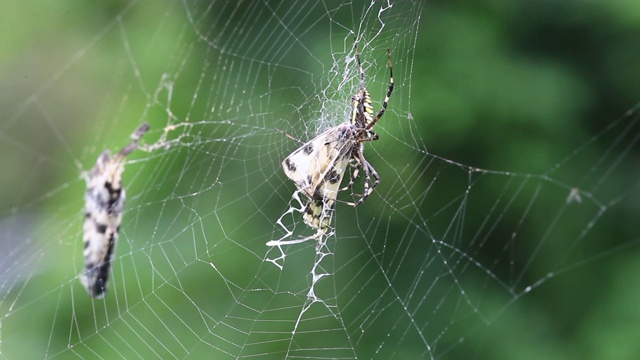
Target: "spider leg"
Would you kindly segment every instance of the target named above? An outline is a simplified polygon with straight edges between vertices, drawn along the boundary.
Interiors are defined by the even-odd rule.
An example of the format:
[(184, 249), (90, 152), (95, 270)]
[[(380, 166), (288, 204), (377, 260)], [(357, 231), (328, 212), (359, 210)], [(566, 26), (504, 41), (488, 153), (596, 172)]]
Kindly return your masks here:
[(359, 172), (360, 164), (356, 161), (354, 161), (349, 163), (351, 168), (353, 168), (353, 169), (350, 175), (350, 180), (348, 184), (344, 187), (338, 190), (340, 191), (344, 191), (352, 188), (359, 174)]
[(368, 124), (366, 128), (369, 129), (373, 127), (384, 114), (386, 110), (388, 103), (394, 88), (394, 84), (392, 64), (390, 49), (387, 49), (388, 62), (389, 66), (390, 75), (389, 86), (384, 100), (381, 108), (373, 120)]
[[(364, 186), (363, 194), (357, 194), (352, 191), (352, 195), (360, 198), (355, 202), (348, 202), (347, 204), (355, 207), (361, 204), (372, 192), (374, 188), (378, 185), (380, 178), (375, 170), (367, 161), (364, 157), (364, 149), (363, 142), (379, 140), (378, 135), (372, 130), (361, 129), (361, 137), (358, 141), (358, 146), (353, 150), (349, 164), (353, 169), (351, 174), (349, 183), (339, 191), (344, 191), (349, 189), (353, 190), (353, 186), (359, 175), (359, 171), (363, 169), (365, 173)], [(371, 174), (374, 178), (374, 182), (371, 181)]]
[[(352, 193), (353, 196), (357, 196), (359, 198), (354, 202), (347, 202), (346, 204), (351, 206), (356, 207), (363, 203), (379, 184), (380, 180), (379, 174), (375, 170), (370, 163), (367, 162), (364, 158), (363, 153), (359, 151), (356, 159), (358, 159), (359, 165), (357, 169), (362, 168), (365, 174), (363, 194), (358, 194)], [(347, 188), (352, 186), (351, 181)], [(371, 176), (373, 176), (374, 180), (372, 183)]]
[(369, 193), (367, 196), (372, 193), (379, 184), (380, 182), (380, 177), (376, 170), (367, 162), (367, 164), (366, 164), (368, 167), (370, 172), (374, 179), (374, 181), (371, 185), (369, 192)]
[[(365, 172), (364, 189), (363, 193), (355, 203), (354, 206), (355, 207), (363, 203), (374, 190), (377, 186), (379, 184), (380, 178), (375, 170), (366, 160), (364, 166)], [(371, 182), (371, 176), (375, 177), (374, 178), (374, 183)]]

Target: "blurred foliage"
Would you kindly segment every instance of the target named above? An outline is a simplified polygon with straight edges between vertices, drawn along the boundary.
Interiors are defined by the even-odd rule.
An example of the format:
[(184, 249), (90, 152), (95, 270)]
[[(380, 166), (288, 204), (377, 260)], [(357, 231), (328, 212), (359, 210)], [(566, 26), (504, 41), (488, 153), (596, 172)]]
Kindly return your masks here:
[[(30, 4), (10, 0), (0, 5), (0, 109), (0, 160), (8, 170), (0, 178), (1, 245), (0, 274), (6, 295), (19, 293), (20, 302), (0, 301), (0, 355), (5, 358), (88, 357), (113, 352), (125, 358), (208, 356), (211, 344), (240, 356), (268, 350), (280, 358), (299, 311), (309, 285), (306, 277), (313, 260), (308, 248), (290, 251), (284, 271), (262, 261), (265, 243), (274, 236), (273, 225), (293, 189), (279, 172), (279, 161), (297, 146), (274, 130), (285, 129), (306, 140), (314, 135), (313, 120), (325, 126), (349, 101), (332, 97), (350, 93), (333, 61), (342, 61), (352, 44), (347, 30), (321, 23), (302, 33), (290, 26), (299, 41), (258, 32), (242, 15), (255, 13), (255, 23), (279, 26), (273, 15), (284, 9), (250, 2), (220, 4), (220, 12), (208, 12), (202, 4), (127, 2), (57, 2)], [(398, 270), (393, 288), (401, 295), (411, 291), (414, 272), (435, 251), (434, 238), (463, 250), (485, 267), (475, 271), (453, 270), (473, 304), (455, 304), (448, 295), (454, 285), (440, 279), (448, 270), (429, 265), (421, 289), (429, 303), (414, 315), (435, 355), (442, 358), (515, 359), (634, 359), (639, 351), (638, 290), (638, 227), (638, 126), (603, 131), (638, 102), (640, 70), (640, 2), (628, 0), (606, 2), (566, 1), (522, 2), (494, 0), (485, 2), (441, 1), (395, 3), (386, 29), (363, 52), (373, 99), (380, 101), (388, 79), (383, 49), (392, 48), (397, 89), (378, 128), (382, 138), (367, 150), (384, 181), (366, 205), (352, 212), (339, 209), (338, 229), (340, 236), (329, 271), (336, 271), (335, 281), (318, 286), (320, 295), (338, 294), (339, 311), (345, 319), (360, 314), (359, 304), (395, 303), (379, 268)], [(167, 123), (193, 122), (169, 136), (185, 135), (180, 146), (161, 152), (132, 154), (125, 176), (129, 190), (128, 213), (109, 295), (115, 303), (89, 301), (74, 276), (81, 270), (82, 171), (90, 168), (103, 148), (119, 149), (139, 123), (146, 120), (153, 126), (144, 141), (153, 143)], [(360, 358), (394, 356), (402, 358), (428, 357), (421, 341), (391, 330), (406, 309), (388, 308), (376, 325), (355, 344)], [(568, 195), (540, 175), (592, 192), (609, 210), (600, 218), (594, 202), (564, 217), (554, 217)], [(308, 349), (347, 342), (336, 332), (325, 333), (319, 346), (314, 332), (305, 335), (303, 322), (297, 344)], [(404, 345), (394, 355), (368, 346), (389, 333)], [(352, 7), (335, 4), (330, 19), (357, 28)], [(456, 209), (448, 205), (472, 183), (465, 217), (456, 221)], [(358, 320), (345, 325), (323, 312), (308, 315), (328, 318), (327, 323), (358, 333)], [(305, 8), (304, 19), (327, 19), (325, 6)], [(369, 249), (387, 254), (380, 265), (364, 254), (361, 233)], [(552, 271), (559, 271), (529, 294), (524, 289)], [(497, 283), (487, 284), (483, 270), (493, 271), (511, 293)], [(492, 204), (514, 202), (500, 214), (489, 215)], [(598, 140), (577, 157), (570, 155), (595, 136)], [(369, 21), (362, 34), (370, 39), (375, 33), (375, 21)], [(514, 250), (507, 252), (505, 239), (518, 232)], [(497, 226), (494, 232), (479, 230), (487, 219)], [(476, 310), (491, 315), (487, 318), (459, 315)], [(482, 246), (469, 240), (475, 235), (488, 235)], [(510, 172), (500, 173), (470, 172), (468, 167)], [(448, 236), (451, 227), (459, 226), (465, 236)], [(170, 329), (166, 340), (153, 332), (157, 329)], [(399, 266), (393, 256), (410, 252)], [(316, 119), (326, 105), (327, 119)], [(367, 219), (375, 219), (376, 228), (368, 228)], [(520, 227), (520, 216), (532, 209)]]

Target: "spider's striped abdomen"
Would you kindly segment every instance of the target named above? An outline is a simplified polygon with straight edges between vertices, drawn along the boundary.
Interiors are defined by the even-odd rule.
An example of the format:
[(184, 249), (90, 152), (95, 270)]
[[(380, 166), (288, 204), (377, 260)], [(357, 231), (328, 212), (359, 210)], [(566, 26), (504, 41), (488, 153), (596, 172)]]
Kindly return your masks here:
[(369, 91), (365, 88), (361, 88), (355, 96), (352, 97), (353, 104), (352, 105), (352, 114), (351, 123), (361, 128), (366, 128), (374, 122), (372, 102)]

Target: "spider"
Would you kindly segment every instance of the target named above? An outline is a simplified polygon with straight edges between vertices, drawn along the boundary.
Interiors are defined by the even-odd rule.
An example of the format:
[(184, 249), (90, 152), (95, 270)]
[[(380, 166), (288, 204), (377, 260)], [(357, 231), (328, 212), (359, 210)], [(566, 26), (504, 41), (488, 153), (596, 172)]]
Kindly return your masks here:
[[(365, 84), (365, 74), (360, 59), (356, 42), (354, 46), (356, 60), (359, 68), (360, 80), (360, 90), (352, 97), (351, 136), (355, 139), (355, 143), (351, 150), (349, 157), (349, 165), (354, 168), (348, 184), (340, 190), (347, 190), (352, 188), (358, 176), (360, 168), (364, 169), (365, 174), (364, 189), (363, 194), (351, 194), (359, 197), (356, 202), (347, 202), (347, 204), (355, 207), (363, 203), (378, 185), (380, 181), (379, 175), (373, 167), (364, 157), (364, 142), (378, 140), (379, 136), (372, 128), (385, 113), (389, 100), (394, 88), (394, 84), (392, 64), (390, 50), (387, 49), (390, 77), (387, 92), (381, 108), (374, 118), (373, 113), (372, 101), (368, 90)], [(375, 180), (371, 184), (371, 175)]]
[[(306, 195), (309, 200), (304, 211), (304, 221), (310, 226), (324, 232), (329, 226), (338, 191), (352, 189), (361, 169), (365, 172), (363, 194), (352, 193), (357, 199), (353, 202), (343, 202), (354, 207), (363, 203), (380, 182), (380, 177), (373, 167), (364, 157), (364, 142), (379, 140), (379, 136), (372, 128), (384, 114), (394, 87), (391, 53), (387, 50), (390, 78), (386, 96), (378, 113), (374, 117), (371, 97), (365, 82), (366, 77), (362, 65), (356, 41), (354, 48), (360, 79), (360, 89), (351, 98), (351, 115), (349, 120), (325, 131), (290, 154), (282, 163), (286, 176), (296, 183), (298, 190)], [(349, 182), (345, 187), (339, 188), (348, 165), (353, 169)]]

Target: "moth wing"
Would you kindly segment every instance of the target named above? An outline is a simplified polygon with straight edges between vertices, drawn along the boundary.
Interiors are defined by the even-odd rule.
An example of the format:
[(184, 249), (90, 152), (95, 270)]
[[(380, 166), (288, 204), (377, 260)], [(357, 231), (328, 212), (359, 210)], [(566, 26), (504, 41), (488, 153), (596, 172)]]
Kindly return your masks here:
[(308, 196), (312, 196), (327, 170), (341, 155), (340, 147), (337, 142), (343, 141), (340, 137), (340, 131), (339, 127), (333, 127), (322, 133), (293, 152), (281, 163), (286, 176), (296, 184), (297, 188), (304, 191)]
[(319, 183), (317, 188), (314, 189), (314, 196), (311, 197), (305, 208), (303, 219), (306, 224), (314, 228), (325, 230), (330, 226), (334, 210), (338, 192), (348, 164), (348, 158), (343, 155), (339, 157), (337, 161), (330, 167), (325, 172), (322, 177), (324, 180)]

